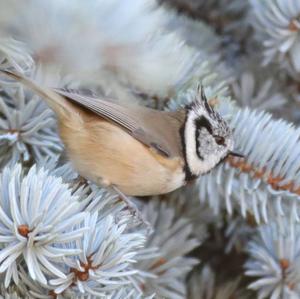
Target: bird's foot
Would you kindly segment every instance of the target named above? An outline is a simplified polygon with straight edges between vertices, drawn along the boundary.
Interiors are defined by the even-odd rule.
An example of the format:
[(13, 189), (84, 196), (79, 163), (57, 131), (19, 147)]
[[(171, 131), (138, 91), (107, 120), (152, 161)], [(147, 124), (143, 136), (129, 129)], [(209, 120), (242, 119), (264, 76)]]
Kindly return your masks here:
[(152, 234), (153, 230), (153, 228), (152, 226), (147, 220), (135, 204), (123, 193), (115, 186), (112, 186), (113, 190), (118, 193), (119, 197), (125, 202), (128, 208), (134, 217), (136, 217), (142, 224), (146, 226), (147, 232), (149, 235)]

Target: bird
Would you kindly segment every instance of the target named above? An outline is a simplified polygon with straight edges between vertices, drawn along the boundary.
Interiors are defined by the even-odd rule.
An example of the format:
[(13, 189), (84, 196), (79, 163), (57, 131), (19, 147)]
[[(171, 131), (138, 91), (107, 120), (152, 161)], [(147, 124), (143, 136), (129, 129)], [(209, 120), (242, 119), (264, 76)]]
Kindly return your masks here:
[(110, 99), (87, 96), (71, 90), (45, 87), (19, 73), (1, 69), (1, 73), (23, 84), (43, 98), (57, 116), (59, 135), (65, 147), (67, 155), (74, 167), (81, 176), (101, 186), (113, 187), (124, 196), (150, 196), (168, 193), (185, 185), (189, 182), (208, 172), (230, 155), (242, 157), (243, 155), (233, 150), (234, 146), (233, 133), (228, 124), (209, 104), (202, 86), (199, 87), (193, 101), (175, 111), (161, 111), (139, 105), (121, 105)]

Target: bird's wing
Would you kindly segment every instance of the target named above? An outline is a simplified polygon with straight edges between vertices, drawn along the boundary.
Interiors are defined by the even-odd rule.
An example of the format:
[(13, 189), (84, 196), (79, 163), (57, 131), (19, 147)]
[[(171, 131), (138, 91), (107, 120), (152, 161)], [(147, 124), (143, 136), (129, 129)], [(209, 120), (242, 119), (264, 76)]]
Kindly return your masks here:
[(135, 138), (147, 146), (153, 148), (162, 155), (167, 157), (182, 156), (181, 139), (179, 131), (184, 121), (185, 115), (185, 111), (171, 112), (164, 112), (140, 106), (126, 107), (120, 105), (113, 102), (78, 94), (75, 92), (68, 91), (61, 89), (53, 89), (59, 94), (63, 96), (67, 99), (80, 105), (100, 116), (120, 126)]

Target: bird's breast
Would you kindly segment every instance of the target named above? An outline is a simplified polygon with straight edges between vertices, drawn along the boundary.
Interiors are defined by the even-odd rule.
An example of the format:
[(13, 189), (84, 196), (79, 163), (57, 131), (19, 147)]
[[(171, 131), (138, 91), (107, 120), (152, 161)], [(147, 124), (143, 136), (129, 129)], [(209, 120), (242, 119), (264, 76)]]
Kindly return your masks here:
[(114, 185), (127, 195), (144, 196), (168, 193), (182, 186), (185, 181), (185, 176), (183, 170), (183, 160), (179, 157), (175, 157), (170, 159), (162, 156), (153, 150), (145, 146), (130, 135), (121, 128), (105, 120), (97, 118), (97, 120), (87, 122), (80, 126), (61, 124), (60, 129), (61, 137), (66, 147), (69, 157), (77, 171), (83, 176), (97, 183), (103, 180)]

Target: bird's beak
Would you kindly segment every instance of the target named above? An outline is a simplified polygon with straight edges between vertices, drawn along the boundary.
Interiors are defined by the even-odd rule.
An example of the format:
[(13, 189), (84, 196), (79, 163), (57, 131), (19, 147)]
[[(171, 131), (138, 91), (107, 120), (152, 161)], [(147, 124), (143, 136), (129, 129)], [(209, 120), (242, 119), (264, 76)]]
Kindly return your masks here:
[(245, 157), (243, 154), (236, 151), (231, 151), (227, 154), (230, 156), (238, 157), (243, 158)]

